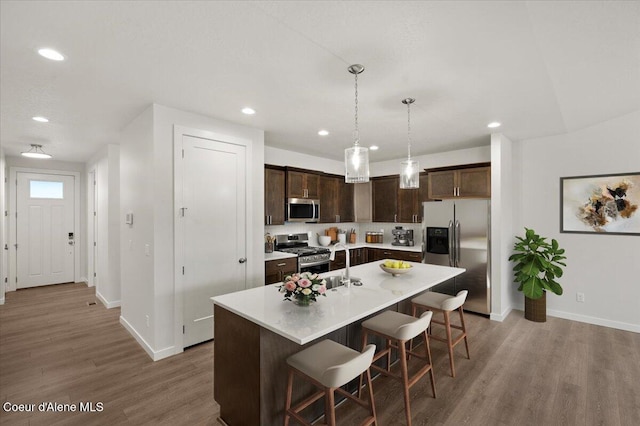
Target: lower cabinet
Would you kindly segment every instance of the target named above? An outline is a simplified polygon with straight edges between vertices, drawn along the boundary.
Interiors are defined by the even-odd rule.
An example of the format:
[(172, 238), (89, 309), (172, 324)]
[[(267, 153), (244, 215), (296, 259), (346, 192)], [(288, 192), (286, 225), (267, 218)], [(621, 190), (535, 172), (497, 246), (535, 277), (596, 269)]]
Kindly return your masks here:
[(385, 249), (371, 248), (367, 248), (368, 252), (368, 262), (377, 261), (387, 259), (391, 259), (407, 261), (420, 262), (422, 261), (422, 254), (419, 252), (414, 252), (401, 250)]
[(334, 260), (330, 262), (330, 271), (346, 268), (346, 255), (345, 251), (336, 251), (335, 254)]
[(266, 261), (265, 264), (265, 285), (279, 282), (283, 281), (285, 276), (293, 274), (297, 272), (297, 258), (288, 258), (276, 260)]

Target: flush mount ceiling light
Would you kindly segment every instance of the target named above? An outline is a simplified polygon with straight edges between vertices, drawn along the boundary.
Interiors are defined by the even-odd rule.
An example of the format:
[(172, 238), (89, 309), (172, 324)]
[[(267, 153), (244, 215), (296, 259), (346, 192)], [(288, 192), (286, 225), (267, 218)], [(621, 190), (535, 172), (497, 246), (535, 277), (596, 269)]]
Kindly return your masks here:
[(319, 132), (318, 130), (318, 135), (322, 136), (326, 136), (330, 134), (329, 133), (327, 130), (320, 130)]
[(354, 142), (353, 147), (345, 149), (345, 183), (362, 183), (369, 182), (369, 167), (368, 148), (359, 146), (358, 111), (358, 75), (364, 71), (364, 66), (357, 64), (349, 66), (348, 71), (355, 75), (355, 119)]
[(379, 149), (380, 148), (376, 145), (372, 145), (368, 148), (372, 151), (375, 151)]
[(501, 123), (497, 122), (492, 122), (487, 125), (488, 128), (496, 128), (501, 126)]
[(38, 50), (38, 53), (42, 56), (48, 59), (56, 61), (62, 61), (66, 58), (64, 56), (55, 50), (48, 48), (43, 48)]
[(407, 105), (408, 119), (407, 147), (408, 151), (407, 160), (401, 162), (400, 180), (400, 189), (414, 189), (419, 188), (419, 162), (411, 159), (411, 138), (410, 115), (410, 105), (415, 102), (415, 98), (407, 98), (401, 101), (403, 104)]
[(27, 151), (26, 152), (22, 152), (21, 155), (25, 157), (41, 159), (49, 159), (53, 157), (49, 154), (45, 153), (42, 149), (42, 145), (38, 144), (31, 144), (31, 148)]
[(45, 117), (40, 116), (36, 116), (31, 118), (34, 119), (32, 120), (39, 122), (45, 123), (49, 122), (49, 119)]
[(242, 112), (243, 113), (247, 115), (251, 115), (255, 114), (256, 111), (253, 109), (249, 107), (246, 107), (241, 110)]

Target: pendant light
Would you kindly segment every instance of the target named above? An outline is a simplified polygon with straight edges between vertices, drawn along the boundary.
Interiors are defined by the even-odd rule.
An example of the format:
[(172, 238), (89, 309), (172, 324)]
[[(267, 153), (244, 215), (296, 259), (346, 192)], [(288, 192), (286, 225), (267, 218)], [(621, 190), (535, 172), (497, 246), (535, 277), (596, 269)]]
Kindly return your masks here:
[(411, 159), (411, 137), (410, 114), (410, 105), (415, 102), (415, 98), (407, 98), (401, 101), (403, 104), (407, 105), (408, 117), (408, 153), (407, 160), (401, 162), (400, 180), (399, 178), (400, 185), (400, 189), (414, 189), (419, 188), (419, 162)]
[(42, 145), (38, 144), (31, 144), (31, 148), (27, 151), (26, 152), (22, 152), (21, 155), (27, 157), (31, 158), (44, 159), (49, 159), (53, 157), (49, 154), (45, 153), (42, 149)]
[(364, 71), (364, 66), (357, 64), (349, 66), (348, 71), (355, 75), (355, 120), (354, 143), (352, 147), (345, 149), (345, 183), (362, 183), (369, 182), (369, 161), (368, 148), (359, 146), (358, 111), (358, 75)]

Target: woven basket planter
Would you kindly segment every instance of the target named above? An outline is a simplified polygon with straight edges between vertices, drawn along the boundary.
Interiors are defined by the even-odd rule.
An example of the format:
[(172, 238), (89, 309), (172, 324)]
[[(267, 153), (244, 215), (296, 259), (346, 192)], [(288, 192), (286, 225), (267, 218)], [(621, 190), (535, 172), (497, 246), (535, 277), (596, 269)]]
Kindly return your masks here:
[(543, 292), (543, 296), (538, 299), (532, 299), (525, 296), (525, 318), (531, 321), (538, 322), (546, 322), (546, 292)]

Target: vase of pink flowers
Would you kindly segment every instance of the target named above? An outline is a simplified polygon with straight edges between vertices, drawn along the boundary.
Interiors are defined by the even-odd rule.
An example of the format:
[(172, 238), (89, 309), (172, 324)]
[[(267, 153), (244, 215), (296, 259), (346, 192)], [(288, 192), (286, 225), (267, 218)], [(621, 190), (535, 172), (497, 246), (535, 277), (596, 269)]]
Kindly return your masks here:
[(295, 303), (301, 306), (309, 306), (311, 302), (316, 302), (318, 296), (326, 296), (326, 280), (319, 278), (317, 274), (306, 272), (289, 275), (284, 278), (282, 285), (278, 287), (280, 293), (284, 293), (284, 299)]

